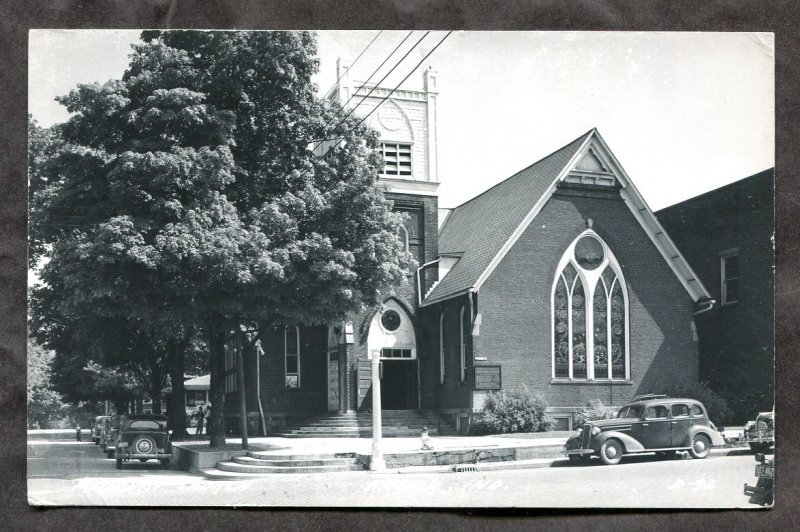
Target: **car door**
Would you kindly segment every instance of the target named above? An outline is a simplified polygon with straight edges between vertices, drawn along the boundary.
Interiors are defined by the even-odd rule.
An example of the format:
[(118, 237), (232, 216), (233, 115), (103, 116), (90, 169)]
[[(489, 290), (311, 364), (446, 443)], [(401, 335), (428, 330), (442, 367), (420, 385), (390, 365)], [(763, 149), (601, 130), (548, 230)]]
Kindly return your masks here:
[(666, 448), (671, 446), (671, 431), (669, 414), (669, 410), (667, 406), (663, 404), (651, 404), (646, 407), (641, 424), (641, 437), (640, 441), (646, 449), (653, 449)]
[(684, 403), (675, 403), (670, 406), (671, 414), (671, 438), (672, 446), (677, 447), (689, 444), (687, 442), (689, 432), (693, 424), (693, 420), (690, 416), (690, 412), (689, 405)]

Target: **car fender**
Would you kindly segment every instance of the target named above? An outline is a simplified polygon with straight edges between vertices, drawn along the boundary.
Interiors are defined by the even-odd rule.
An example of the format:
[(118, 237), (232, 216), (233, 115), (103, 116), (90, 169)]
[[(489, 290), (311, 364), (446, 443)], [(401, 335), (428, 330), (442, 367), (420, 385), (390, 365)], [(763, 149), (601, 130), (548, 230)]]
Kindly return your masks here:
[(705, 434), (711, 441), (712, 448), (713, 447), (725, 446), (725, 441), (722, 435), (718, 431), (706, 426), (698, 425), (692, 427), (688, 432), (687, 436), (681, 444), (682, 447), (690, 447), (692, 440), (696, 434), (701, 433)]
[(625, 451), (629, 453), (643, 451), (645, 450), (641, 443), (629, 435), (618, 431), (605, 431), (593, 438), (596, 446), (596, 451), (607, 439), (614, 438), (620, 440), (623, 444), (625, 448)]

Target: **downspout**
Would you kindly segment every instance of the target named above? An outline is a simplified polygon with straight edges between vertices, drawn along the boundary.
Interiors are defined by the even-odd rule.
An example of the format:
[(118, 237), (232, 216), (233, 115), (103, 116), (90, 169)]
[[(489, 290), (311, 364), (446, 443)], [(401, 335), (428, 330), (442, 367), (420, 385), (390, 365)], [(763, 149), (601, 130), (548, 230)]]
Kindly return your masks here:
[(703, 298), (699, 300), (698, 299), (697, 304), (707, 304), (708, 306), (699, 310), (694, 312), (692, 316), (697, 316), (713, 309), (716, 300), (708, 298)]
[(426, 263), (417, 268), (417, 280), (418, 300), (418, 304), (421, 305), (422, 303), (423, 297), (421, 285), (421, 272), (423, 269), (440, 261), (440, 259), (436, 259)]
[[(470, 353), (472, 360), (473, 373), (474, 375), (475, 357), (475, 342), (473, 333), (474, 325), (474, 299), (473, 295), (478, 293), (471, 287), (468, 292), (469, 308), (470, 339), (471, 353)], [(470, 393), (470, 411), (474, 411), (474, 393)], [(470, 414), (468, 423), (472, 421), (472, 416)], [(475, 384), (473, 380), (473, 388)], [(466, 379), (466, 373), (465, 375), (465, 381)]]

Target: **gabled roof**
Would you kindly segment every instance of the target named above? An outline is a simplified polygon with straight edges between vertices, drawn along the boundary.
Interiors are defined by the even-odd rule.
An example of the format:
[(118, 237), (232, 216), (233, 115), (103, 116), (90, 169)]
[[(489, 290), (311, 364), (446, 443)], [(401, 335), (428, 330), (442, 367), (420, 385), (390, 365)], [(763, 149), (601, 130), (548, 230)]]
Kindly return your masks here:
[(461, 258), (433, 288), (423, 302), (424, 306), (479, 288), (532, 221), (553, 193), (559, 182), (569, 175), (571, 171), (582, 172), (576, 166), (591, 149), (591, 158), (601, 157), (609, 168), (603, 168), (603, 173), (614, 177), (621, 187), (620, 193), (632, 212), (695, 301), (709, 295), (658, 222), (595, 128), (558, 150), (454, 209), (440, 230), (439, 239), (439, 252), (440, 256), (462, 254)]

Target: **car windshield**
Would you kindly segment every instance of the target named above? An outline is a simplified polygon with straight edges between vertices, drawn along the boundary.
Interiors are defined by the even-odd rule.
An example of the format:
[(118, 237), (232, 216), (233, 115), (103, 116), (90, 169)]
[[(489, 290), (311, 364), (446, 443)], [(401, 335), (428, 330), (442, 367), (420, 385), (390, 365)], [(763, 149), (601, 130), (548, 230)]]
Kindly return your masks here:
[(622, 408), (619, 412), (617, 418), (637, 418), (641, 417), (642, 407), (638, 405), (630, 405)]
[(161, 429), (161, 424), (159, 421), (151, 420), (132, 420), (129, 426), (129, 430), (157, 430)]

